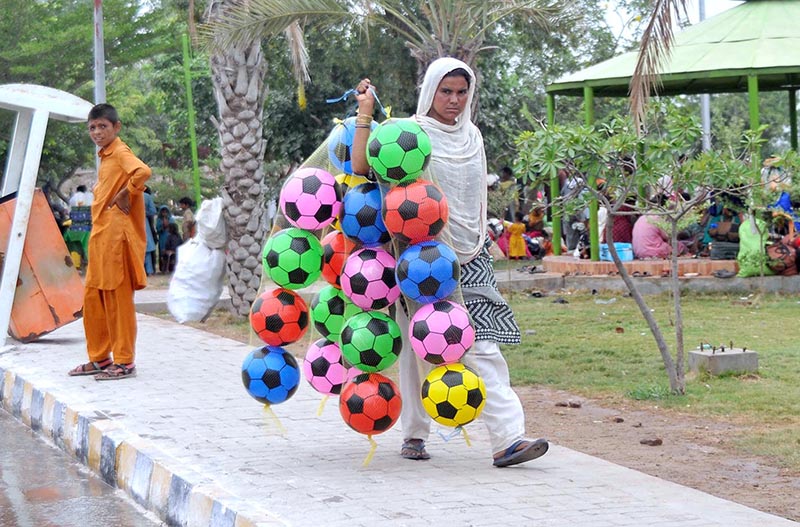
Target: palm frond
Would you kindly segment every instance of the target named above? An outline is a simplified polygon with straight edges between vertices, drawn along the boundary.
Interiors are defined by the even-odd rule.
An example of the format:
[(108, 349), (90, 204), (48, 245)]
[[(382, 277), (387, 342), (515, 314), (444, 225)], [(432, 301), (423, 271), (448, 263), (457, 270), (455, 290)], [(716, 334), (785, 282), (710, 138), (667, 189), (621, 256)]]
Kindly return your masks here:
[(297, 82), (301, 84), (310, 81), (310, 76), (308, 70), (309, 56), (304, 39), (304, 32), (298, 21), (294, 21), (283, 31), (289, 45), (293, 73)]
[(218, 15), (200, 28), (201, 40), (208, 47), (224, 49), (244, 46), (254, 41), (276, 36), (282, 33), (293, 23), (306, 18), (332, 24), (357, 17), (341, 3), (335, 0), (237, 0), (223, 6)]
[(305, 111), (307, 101), (306, 100), (304, 84), (310, 80), (310, 76), (308, 71), (309, 55), (305, 45), (303, 29), (298, 21), (295, 21), (286, 28), (284, 33), (289, 46), (289, 51), (292, 64), (292, 69), (297, 85), (298, 106)]
[(686, 0), (656, 0), (652, 15), (642, 36), (639, 53), (635, 69), (630, 82), (630, 107), (636, 127), (640, 129), (645, 117), (645, 107), (652, 90), (658, 87), (659, 77), (659, 72), (663, 67), (668, 57), (674, 42), (673, 25), (681, 11), (686, 14)]

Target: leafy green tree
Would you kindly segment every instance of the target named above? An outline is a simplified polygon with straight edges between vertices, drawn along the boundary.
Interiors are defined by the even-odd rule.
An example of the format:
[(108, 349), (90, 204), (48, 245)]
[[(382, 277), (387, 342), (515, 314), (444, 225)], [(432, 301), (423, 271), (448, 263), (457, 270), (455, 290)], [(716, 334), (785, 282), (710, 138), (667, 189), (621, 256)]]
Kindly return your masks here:
[[(618, 115), (593, 126), (556, 126), (531, 132), (523, 132), (518, 139), (519, 158), (515, 166), (519, 174), (531, 179), (534, 184), (546, 183), (560, 169), (568, 168), (581, 182), (575, 194), (556, 199), (550, 206), (567, 210), (594, 206), (598, 203), (609, 211), (605, 230), (606, 240), (612, 240), (613, 217), (646, 214), (659, 216), (672, 242), (672, 252), (670, 260), (675, 339), (673, 356), (661, 328), (655, 319), (645, 299), (621, 262), (613, 243), (609, 243), (608, 248), (620, 276), (630, 292), (652, 333), (666, 369), (671, 389), (676, 395), (685, 393), (683, 322), (680, 299), (681, 295), (678, 273), (678, 233), (689, 223), (695, 222), (697, 211), (713, 194), (727, 193), (747, 198), (760, 185), (752, 183), (759, 169), (749, 165), (750, 153), (758, 147), (761, 141), (757, 134), (746, 134), (746, 151), (735, 155), (727, 151), (699, 153), (700, 128), (698, 120), (681, 108), (663, 103), (657, 107), (650, 106), (648, 116), (649, 134), (640, 136), (631, 118)], [(684, 192), (680, 196), (663, 203), (645, 190), (656, 188), (667, 177), (673, 188)], [(633, 211), (623, 213), (620, 209), (625, 204), (630, 205), (629, 196), (639, 196)], [(636, 160), (635, 171), (625, 170), (626, 158)], [(598, 190), (596, 182), (602, 176), (606, 186)], [(688, 154), (688, 159), (684, 161), (681, 154)]]
[[(4, 35), (4, 42), (0, 54), (0, 83), (24, 83), (44, 85), (69, 92), (89, 100), (93, 100), (93, 2), (86, 0), (42, 0), (38, 1), (8, 0), (3, 5), (4, 12), (14, 15), (0, 17), (0, 30)], [(170, 25), (174, 18), (166, 15), (157, 3), (146, 10), (138, 0), (105, 0), (103, 4), (106, 65), (110, 78), (120, 68), (131, 67), (167, 48), (171, 37)], [(71, 177), (76, 168), (93, 164), (93, 148), (83, 127), (50, 121), (43, 149), (39, 177), (40, 181), (50, 181), (52, 188), (58, 192), (62, 182)], [(1, 112), (0, 128), (10, 130), (13, 117), (12, 112)], [(8, 139), (0, 140), (0, 158), (5, 157)]]
[[(614, 52), (614, 38), (604, 18), (603, 10), (596, 9), (596, 2), (580, 0), (572, 3), (571, 11), (578, 11), (580, 15), (562, 16), (553, 21), (546, 30), (531, 33), (528, 20), (522, 14), (505, 20), (489, 33), (485, 44), (486, 50), (478, 56), (478, 70), (483, 74), (483, 82), (479, 85), (481, 106), (476, 120), (483, 133), (490, 167), (498, 170), (505, 165), (510, 165), (514, 158), (514, 140), (520, 130), (546, 120), (545, 86), (563, 75), (611, 57)], [(583, 119), (581, 101), (576, 98), (559, 98), (557, 117), (559, 123), (582, 123)], [(623, 110), (624, 101), (612, 99), (597, 99), (596, 114), (600, 117)]]

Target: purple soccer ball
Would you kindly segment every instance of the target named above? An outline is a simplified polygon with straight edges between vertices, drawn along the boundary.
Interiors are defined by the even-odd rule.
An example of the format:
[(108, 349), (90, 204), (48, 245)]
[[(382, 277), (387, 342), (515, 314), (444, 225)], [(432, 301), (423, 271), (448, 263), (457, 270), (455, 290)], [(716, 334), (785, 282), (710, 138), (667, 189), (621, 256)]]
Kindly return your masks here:
[(470, 320), (469, 312), (462, 305), (449, 301), (439, 301), (424, 305), (414, 314), (409, 323), (409, 335), (412, 348), (417, 355), (424, 360), (435, 365), (449, 364), (459, 361), (467, 350), (471, 347), (475, 339), (475, 332)]
[(378, 310), (389, 306), (399, 298), (400, 292), (394, 273), (396, 260), (386, 251), (380, 248), (366, 247), (354, 252), (346, 259), (340, 280), (342, 288), (345, 293), (355, 305), (366, 310)]
[(338, 344), (323, 338), (316, 341), (309, 346), (303, 362), (303, 375), (312, 387), (318, 392), (324, 395), (339, 395), (342, 387), (346, 381), (361, 372), (355, 368), (345, 366), (340, 348)]
[(307, 230), (317, 230), (332, 224), (339, 216), (342, 205), (342, 195), (340, 187), (334, 176), (322, 169), (306, 167), (295, 171), (286, 182), (281, 190), (279, 202), (281, 211), (286, 218), (293, 226)]

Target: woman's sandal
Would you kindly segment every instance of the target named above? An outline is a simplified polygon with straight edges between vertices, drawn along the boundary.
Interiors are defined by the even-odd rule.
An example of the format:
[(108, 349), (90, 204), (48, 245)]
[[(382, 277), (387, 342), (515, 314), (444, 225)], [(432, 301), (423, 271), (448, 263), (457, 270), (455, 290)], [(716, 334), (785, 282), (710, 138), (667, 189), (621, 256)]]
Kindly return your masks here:
[(135, 365), (131, 364), (113, 364), (104, 371), (95, 376), (95, 381), (117, 380), (130, 377), (136, 377), (136, 372)]
[(425, 460), (430, 459), (430, 455), (426, 452), (424, 439), (410, 439), (403, 442), (401, 450), (401, 456), (406, 459), (417, 460)]
[(528, 440), (520, 440), (515, 442), (509, 447), (498, 457), (494, 458), (493, 465), (496, 467), (505, 467), (522, 463), (536, 459), (546, 453), (549, 448), (549, 443), (544, 439), (537, 439), (532, 441)]
[(97, 362), (93, 361), (77, 366), (68, 372), (68, 376), (87, 376), (100, 374), (108, 369), (112, 364), (111, 358), (106, 360)]

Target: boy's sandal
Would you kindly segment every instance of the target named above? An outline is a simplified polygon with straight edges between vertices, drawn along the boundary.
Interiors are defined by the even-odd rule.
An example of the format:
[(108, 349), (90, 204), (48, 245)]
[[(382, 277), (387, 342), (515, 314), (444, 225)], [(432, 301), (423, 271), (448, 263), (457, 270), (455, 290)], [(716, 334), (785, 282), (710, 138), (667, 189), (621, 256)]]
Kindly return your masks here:
[(404, 442), (401, 449), (401, 456), (406, 459), (417, 460), (425, 460), (430, 459), (430, 455), (426, 452), (424, 439), (409, 439)]
[(96, 375), (103, 372), (112, 365), (111, 360), (104, 360), (106, 361), (95, 362), (93, 361), (77, 366), (68, 372), (68, 376), (83, 376)]
[(136, 377), (136, 370), (134, 365), (118, 364), (113, 364), (101, 373), (95, 376), (95, 381), (117, 380), (130, 377)]

